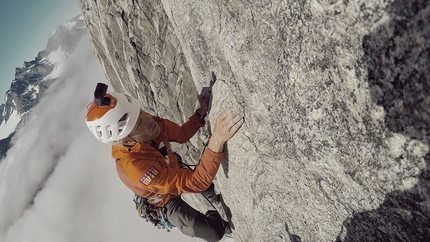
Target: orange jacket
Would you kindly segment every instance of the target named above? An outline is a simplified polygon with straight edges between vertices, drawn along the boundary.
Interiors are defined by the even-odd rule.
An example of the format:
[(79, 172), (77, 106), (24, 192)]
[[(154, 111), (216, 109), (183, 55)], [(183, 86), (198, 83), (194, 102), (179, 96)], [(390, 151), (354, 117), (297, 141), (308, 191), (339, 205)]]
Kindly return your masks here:
[[(194, 114), (187, 122), (180, 126), (168, 120), (162, 119), (157, 117), (153, 117), (160, 127), (160, 135), (152, 140), (151, 145), (144, 143), (138, 143), (131, 148), (113, 145), (112, 148), (112, 155), (116, 162), (116, 167), (120, 178), (127, 187), (140, 196), (147, 198), (158, 207), (162, 207), (173, 198), (185, 193), (199, 193), (205, 191), (211, 184), (217, 172), (223, 157), (223, 153), (214, 153), (210, 149), (206, 149), (201, 158), (201, 161), (194, 171), (180, 167), (175, 156), (171, 151), (169, 142), (172, 141), (179, 143), (184, 143), (190, 139), (204, 123), (201, 119)], [(168, 152), (168, 164), (166, 158), (157, 150), (162, 141), (166, 145)]]

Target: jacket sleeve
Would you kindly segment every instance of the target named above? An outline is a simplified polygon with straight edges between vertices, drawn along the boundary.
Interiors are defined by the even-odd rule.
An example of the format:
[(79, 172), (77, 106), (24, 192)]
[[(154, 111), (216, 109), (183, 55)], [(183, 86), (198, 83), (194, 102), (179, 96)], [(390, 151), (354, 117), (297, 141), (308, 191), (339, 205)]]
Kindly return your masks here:
[(203, 127), (205, 125), (205, 121), (202, 119), (200, 119), (195, 113), (189, 118), (190, 119), (186, 122), (181, 126), (180, 126), (175, 123), (168, 120), (164, 120), (164, 123), (167, 130), (167, 134), (169, 138), (169, 141), (173, 141), (179, 143), (184, 143), (188, 141), (191, 137), (195, 135), (199, 128)]
[(131, 163), (131, 167), (127, 167), (130, 178), (140, 185), (144, 189), (155, 193), (164, 194), (172, 194), (177, 195), (189, 193), (200, 193), (206, 190), (210, 185), (215, 177), (223, 157), (223, 153), (215, 153), (207, 148), (201, 157), (201, 161), (194, 171), (187, 169), (174, 169), (168, 166), (164, 165), (160, 162), (156, 161), (151, 162), (147, 161), (144, 162), (137, 160)]

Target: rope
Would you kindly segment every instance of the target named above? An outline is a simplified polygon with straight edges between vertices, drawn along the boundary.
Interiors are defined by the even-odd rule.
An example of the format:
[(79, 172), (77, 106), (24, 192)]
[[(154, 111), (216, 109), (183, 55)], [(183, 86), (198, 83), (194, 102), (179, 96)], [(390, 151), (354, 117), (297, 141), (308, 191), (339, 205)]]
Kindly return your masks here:
[[(208, 145), (208, 141), (207, 141), (203, 143), (204, 146), (202, 151), (200, 155), (200, 157), (198, 163), (194, 165), (190, 165), (184, 162), (183, 161), (180, 155), (175, 152), (173, 152), (176, 156), (178, 159), (178, 155), (179, 156), (181, 164), (194, 171), (195, 167), (196, 167), (200, 164), (201, 160), (201, 158)], [(194, 169), (192, 168), (193, 166), (194, 168)]]

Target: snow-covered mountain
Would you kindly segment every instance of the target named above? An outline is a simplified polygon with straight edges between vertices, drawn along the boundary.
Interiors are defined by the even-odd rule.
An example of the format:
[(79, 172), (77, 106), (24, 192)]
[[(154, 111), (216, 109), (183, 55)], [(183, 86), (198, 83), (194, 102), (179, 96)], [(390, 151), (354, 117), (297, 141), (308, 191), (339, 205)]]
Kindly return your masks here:
[(26, 60), (23, 66), (16, 68), (15, 78), (12, 82), (10, 88), (5, 95), (5, 102), (0, 107), (0, 158), (4, 157), (9, 145), (10, 140), (20, 123), (37, 104), (49, 86), (57, 79), (63, 68), (65, 62), (77, 45), (79, 41), (86, 32), (85, 24), (81, 15), (78, 15), (53, 31), (50, 35), (46, 49), (38, 53), (34, 60), (27, 62)]

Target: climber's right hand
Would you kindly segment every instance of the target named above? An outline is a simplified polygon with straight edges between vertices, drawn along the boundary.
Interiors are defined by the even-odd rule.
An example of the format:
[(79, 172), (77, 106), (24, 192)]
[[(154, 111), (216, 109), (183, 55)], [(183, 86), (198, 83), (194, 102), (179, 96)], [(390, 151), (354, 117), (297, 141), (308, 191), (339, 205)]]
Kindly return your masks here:
[(216, 119), (213, 134), (209, 141), (208, 148), (214, 152), (219, 153), (223, 152), (223, 146), (229, 139), (233, 137), (236, 132), (237, 132), (244, 122), (244, 115), (245, 115), (243, 107), (239, 105), (236, 106), (231, 108), (226, 111), (226, 112), (222, 114)]

